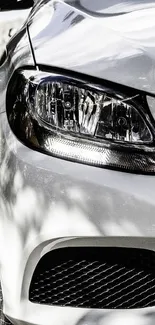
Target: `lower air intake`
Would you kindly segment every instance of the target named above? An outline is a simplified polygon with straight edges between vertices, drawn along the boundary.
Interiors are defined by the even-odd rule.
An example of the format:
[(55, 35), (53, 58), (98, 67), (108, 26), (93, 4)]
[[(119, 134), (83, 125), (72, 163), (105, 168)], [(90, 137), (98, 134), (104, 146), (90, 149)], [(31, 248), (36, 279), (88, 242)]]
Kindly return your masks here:
[(141, 308), (155, 306), (155, 252), (147, 250), (124, 248), (96, 248), (92, 247), (86, 248), (80, 248), (64, 248), (47, 253), (44, 257), (42, 257), (35, 270), (31, 283), (29, 293), (29, 298), (31, 302), (35, 303), (51, 305), (89, 308), (112, 309), (124, 309)]

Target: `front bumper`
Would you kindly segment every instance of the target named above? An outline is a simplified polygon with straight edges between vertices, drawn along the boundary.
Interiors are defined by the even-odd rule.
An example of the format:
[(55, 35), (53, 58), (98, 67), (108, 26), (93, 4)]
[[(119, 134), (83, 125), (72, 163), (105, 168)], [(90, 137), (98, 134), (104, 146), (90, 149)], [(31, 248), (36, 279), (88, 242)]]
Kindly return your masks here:
[(57, 247), (56, 245), (75, 245), (80, 242), (84, 245), (91, 245), (102, 246), (108, 245), (150, 248), (155, 251), (155, 225), (154, 218), (155, 202), (154, 198), (155, 188), (155, 176), (146, 176), (123, 173), (87, 166), (47, 156), (31, 150), (20, 143), (11, 132), (7, 121), (6, 114), (1, 113), (1, 156), (2, 164), (0, 172), (1, 190), (0, 249), (1, 275), (4, 306), (4, 313), (16, 324), (26, 323), (42, 325), (61, 324), (83, 324), (96, 322), (110, 324), (118, 319), (120, 325), (127, 317), (131, 324), (148, 320), (153, 321), (154, 308), (131, 311), (116, 311), (92, 310), (76, 308), (53, 307), (33, 304), (28, 300), (28, 294), (29, 286), (34, 269), (40, 258), (46, 252)]

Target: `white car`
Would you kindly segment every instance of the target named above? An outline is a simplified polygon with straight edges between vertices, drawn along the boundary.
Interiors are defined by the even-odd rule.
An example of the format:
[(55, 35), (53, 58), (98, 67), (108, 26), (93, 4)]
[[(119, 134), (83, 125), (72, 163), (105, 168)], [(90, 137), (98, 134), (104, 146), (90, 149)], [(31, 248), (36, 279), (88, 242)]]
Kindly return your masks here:
[(0, 275), (3, 299), (3, 314), (14, 324), (52, 325), (121, 324), (154, 324), (155, 314), (155, 72), (155, 0), (79, 0), (69, 1), (39, 0), (34, 6), (24, 24), (7, 45), (0, 60), (0, 149), (1, 157), (0, 180)]

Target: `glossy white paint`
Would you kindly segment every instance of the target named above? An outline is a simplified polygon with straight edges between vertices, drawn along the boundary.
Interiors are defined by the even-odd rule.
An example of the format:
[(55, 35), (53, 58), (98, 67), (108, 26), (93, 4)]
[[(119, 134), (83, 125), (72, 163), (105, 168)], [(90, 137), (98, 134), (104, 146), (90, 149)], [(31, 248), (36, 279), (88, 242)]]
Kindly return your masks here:
[(22, 25), (25, 21), (29, 14), (30, 10), (18, 10), (14, 11), (9, 11), (1, 12), (0, 10), (0, 57), (3, 52), (7, 43), (9, 40)]
[(5, 22), (5, 24), (8, 20), (8, 22), (11, 21), (23, 20), (23, 22), (25, 21), (29, 14), (30, 10), (31, 9), (25, 9), (23, 10), (19, 10), (5, 11), (1, 11), (0, 14), (0, 22)]
[[(58, 245), (76, 245), (80, 239), (82, 244), (87, 245), (92, 241), (92, 245), (112, 245), (138, 247), (143, 247), (155, 250), (155, 226), (154, 217), (155, 203), (154, 199), (155, 187), (155, 178), (151, 176), (132, 175), (83, 165), (54, 158), (35, 152), (24, 146), (15, 138), (9, 128), (5, 113), (1, 117), (1, 135), (4, 141), (5, 152), (2, 152), (3, 161), (0, 173), (1, 189), (0, 248), (1, 274), (4, 303), (4, 311), (15, 324), (19, 324), (23, 321), (33, 324), (43, 325), (46, 318), (46, 324), (52, 325), (54, 320), (58, 325), (66, 324), (67, 320), (72, 324), (77, 324), (82, 317), (86, 317), (91, 313), (96, 317), (109, 317), (111, 323), (113, 316), (105, 311), (94, 311), (70, 308), (63, 308), (43, 306), (33, 304), (28, 301), (28, 290), (31, 277), (36, 264), (41, 256)], [(141, 320), (143, 315), (148, 313), (150, 309), (130, 312), (129, 316), (134, 318), (133, 314)], [(124, 313), (117, 312), (120, 318), (120, 325), (124, 320)], [(67, 239), (73, 238), (72, 243)]]
[[(0, 183), (0, 270), (4, 300), (4, 311), (14, 324), (57, 325), (97, 325), (125, 325), (150, 325), (154, 324), (155, 314), (154, 308), (133, 311), (111, 311), (53, 307), (33, 304), (28, 301), (28, 289), (33, 271), (39, 259), (49, 250), (68, 245), (93, 245), (102, 246), (111, 245), (147, 248), (155, 251), (155, 177), (130, 174), (107, 170), (71, 162), (51, 157), (31, 150), (19, 142), (10, 130), (5, 111), (5, 95), (4, 82), (2, 76), (8, 67), (7, 63), (1, 68), (0, 83), (0, 91), (2, 95), (0, 122), (0, 152), (1, 156)], [(53, 0), (32, 17), (33, 23), (29, 28), (33, 43), (37, 62), (86, 73), (139, 88), (154, 92), (154, 52), (155, 22), (154, 17), (155, 1), (136, 0), (138, 2), (113, 0), (110, 8), (107, 1), (98, 1), (98, 10), (92, 1), (90, 10), (103, 14), (115, 14), (109, 17), (97, 17), (87, 12), (73, 9), (73, 18), (76, 23), (71, 26), (69, 18), (61, 26), (64, 16), (73, 8), (60, 1), (56, 2), (58, 11), (53, 10)], [(28, 46), (28, 35), (24, 34), (20, 42), (15, 48), (13, 57), (16, 67), (27, 63), (34, 64), (31, 52), (24, 56)], [(84, 17), (79, 23), (76, 19), (79, 14)], [(89, 1), (81, 1), (85, 7)]]
[[(57, 1), (56, 6), (53, 1), (49, 1), (45, 6), (41, 8), (33, 18), (33, 22), (29, 28), (37, 63), (66, 69), (109, 80), (132, 87), (150, 92), (154, 92), (155, 75), (155, 2), (151, 0), (121, 1), (122, 0), (96, 2), (87, 0), (85, 1), (67, 1)], [(96, 12), (101, 14), (96, 17)], [(43, 23), (43, 29), (39, 28)]]

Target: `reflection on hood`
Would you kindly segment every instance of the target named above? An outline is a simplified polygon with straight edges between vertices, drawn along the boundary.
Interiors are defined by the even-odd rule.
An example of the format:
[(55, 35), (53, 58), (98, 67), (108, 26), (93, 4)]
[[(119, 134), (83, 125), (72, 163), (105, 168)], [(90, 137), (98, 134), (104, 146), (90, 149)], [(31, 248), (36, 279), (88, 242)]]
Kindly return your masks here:
[(155, 1), (153, 0), (121, 0), (103, 0), (105, 1), (101, 0), (96, 1), (92, 0), (66, 0), (66, 3), (73, 5), (82, 9), (90, 12), (95, 14), (106, 15), (118, 15), (130, 12), (137, 10), (141, 10), (150, 8), (155, 7)]

